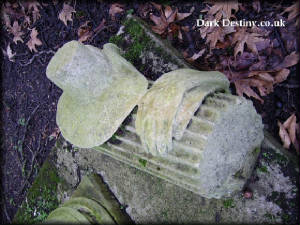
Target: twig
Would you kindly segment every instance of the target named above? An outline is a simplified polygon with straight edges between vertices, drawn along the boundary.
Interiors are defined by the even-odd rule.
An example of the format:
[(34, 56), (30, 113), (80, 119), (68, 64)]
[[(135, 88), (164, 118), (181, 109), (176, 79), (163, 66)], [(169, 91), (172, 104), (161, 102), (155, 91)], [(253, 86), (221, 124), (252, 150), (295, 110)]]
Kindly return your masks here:
[(285, 55), (287, 55), (287, 52), (283, 43), (280, 35), (278, 31), (278, 28), (275, 27), (274, 30), (275, 31), (276, 39), (277, 39), (284, 54)]
[(37, 105), (29, 116), (25, 124), (25, 129), (23, 137), (21, 140), (22, 142), (21, 141), (22, 145), (25, 139), (26, 134), (28, 129), (28, 125), (33, 116), (37, 110), (40, 106), (41, 105)]
[(300, 88), (300, 85), (296, 84), (278, 84), (277, 86), (288, 88), (296, 88), (294, 89)]
[(11, 224), (11, 219), (7, 211), (6, 207), (6, 203), (4, 201), (3, 206), (3, 210), (5, 214), (9, 224), (10, 222)]
[(47, 50), (49, 51), (42, 51), (35, 54), (33, 56), (28, 62), (23, 64), (24, 63), (19, 62), (19, 65), (25, 67), (23, 66), (27, 66), (33, 62), (36, 57), (41, 55), (44, 54), (55, 54), (55, 51), (51, 50)]
[(106, 21), (104, 18), (99, 25), (95, 28), (93, 32), (96, 33), (91, 37), (90, 41), (92, 41), (95, 37), (96, 36), (106, 27), (104, 25)]
[(29, 180), (32, 174), (34, 166), (33, 168), (33, 166), (35, 159), (36, 161), (36, 156), (39, 152), (41, 147), (41, 135), (38, 142), (38, 147), (36, 151), (34, 152), (30, 147), (26, 145), (26, 147), (30, 150), (32, 157), (31, 163), (30, 165), (30, 169), (26, 178), (21, 187), (20, 192), (24, 192), (23, 191), (27, 183), (30, 184)]
[(23, 150), (23, 146), (27, 132), (29, 123), (31, 119), (37, 110), (40, 106), (41, 105), (37, 105), (37, 106), (32, 112), (29, 116), (25, 124), (25, 129), (24, 134), (21, 140), (18, 145), (19, 148), (19, 145), (21, 145), (21, 146)]

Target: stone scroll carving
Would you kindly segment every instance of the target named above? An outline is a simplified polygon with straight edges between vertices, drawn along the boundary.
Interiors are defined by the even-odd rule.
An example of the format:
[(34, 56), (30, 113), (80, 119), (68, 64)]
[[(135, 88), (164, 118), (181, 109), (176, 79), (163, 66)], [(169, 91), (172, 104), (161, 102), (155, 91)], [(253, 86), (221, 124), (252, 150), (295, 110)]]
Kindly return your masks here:
[[(57, 105), (57, 123), (65, 139), (77, 146), (85, 148), (92, 148), (123, 162), (208, 198), (222, 198), (242, 189), (247, 180), (250, 176), (256, 161), (263, 138), (263, 126), (261, 118), (256, 112), (252, 102), (242, 97), (231, 95), (229, 89), (229, 81), (222, 73), (215, 71), (206, 72), (189, 69), (180, 69), (164, 74), (147, 90), (148, 82), (131, 64), (121, 57), (117, 47), (112, 44), (105, 44), (102, 51), (90, 45), (84, 45), (75, 41), (71, 41), (59, 49), (47, 67), (47, 77), (64, 91)], [(132, 119), (124, 123), (121, 134), (115, 133), (127, 116)], [(138, 113), (129, 113), (138, 104)], [(108, 141), (113, 134), (117, 142)]]
[(189, 69), (180, 69), (165, 74), (158, 79), (140, 102), (135, 125), (142, 142), (145, 149), (154, 155), (159, 154), (164, 154), (173, 149), (172, 138), (179, 140), (182, 138), (184, 131), (192, 117), (206, 96), (217, 91), (224, 91), (228, 92), (229, 82), (225, 76), (221, 73), (216, 71), (206, 72)]
[(58, 102), (56, 121), (63, 135), (68, 141), (77, 146), (85, 148), (93, 147), (102, 144), (112, 136), (127, 116), (145, 93), (147, 89), (148, 82), (134, 67), (119, 54), (119, 50), (117, 46), (109, 43), (104, 45), (102, 50), (89, 45), (84, 45), (76, 41), (72, 41), (67, 43), (59, 49), (48, 65), (46, 73), (48, 78), (64, 91)]

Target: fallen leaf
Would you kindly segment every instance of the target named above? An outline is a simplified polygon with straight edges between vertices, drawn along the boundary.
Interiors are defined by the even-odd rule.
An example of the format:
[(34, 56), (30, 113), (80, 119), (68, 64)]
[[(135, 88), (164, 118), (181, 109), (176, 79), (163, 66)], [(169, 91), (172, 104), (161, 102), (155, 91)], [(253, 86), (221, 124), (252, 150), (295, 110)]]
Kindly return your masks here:
[(25, 33), (21, 31), (21, 27), (18, 23), (18, 21), (14, 21), (13, 26), (7, 30), (9, 31), (9, 32), (13, 34), (14, 38), (13, 39), (14, 43), (17, 44), (17, 41), (21, 41), (22, 43), (24, 42), (22, 38), (22, 35)]
[(15, 53), (13, 53), (11, 48), (9, 43), (5, 52), (2, 48), (2, 50), (3, 54), (7, 56), (9, 60), (9, 61), (14, 62), (16, 61), (12, 58), (17, 54)]
[(58, 137), (61, 131), (60, 130), (57, 126), (56, 129), (55, 127), (53, 133), (49, 135), (49, 138), (50, 140), (55, 139), (55, 141)]
[(105, 28), (105, 19), (103, 19), (99, 25), (93, 30), (91, 30), (91, 26), (88, 25), (90, 21), (86, 21), (85, 23), (80, 26), (77, 32), (79, 38), (78, 40), (79, 42), (83, 42), (89, 40), (91, 41), (99, 32)]
[(296, 115), (293, 113), (283, 124), (279, 121), (278, 120), (279, 131), (279, 135), (284, 145), (283, 146), (283, 147), (288, 149), (289, 148), (291, 143), (293, 144), (296, 149), (298, 154), (299, 154), (299, 148), (298, 141), (296, 137), (296, 133), (297, 131), (298, 125), (296, 122)]
[(279, 131), (279, 135), (281, 139), (281, 140), (283, 143), (284, 144), (283, 147), (288, 149), (290, 147), (291, 141), (291, 140), (288, 133), (283, 124), (281, 124), (278, 120)]
[(234, 82), (236, 89), (236, 91), (239, 96), (243, 96), (243, 94), (247, 95), (249, 97), (253, 97), (258, 100), (262, 103), (264, 102), (262, 98), (260, 98), (258, 94), (256, 94), (251, 87), (251, 83), (250, 85), (251, 80), (249, 79), (242, 79)]
[(274, 67), (274, 70), (282, 70), (280, 69), (290, 67), (297, 64), (299, 60), (299, 54), (294, 51), (295, 52), (293, 52), (285, 57), (283, 61), (281, 63)]
[(9, 17), (4, 11), (2, 8), (1, 12), (2, 18), (4, 21), (5, 25), (7, 29), (11, 28), (11, 21)]
[(152, 14), (150, 14), (150, 18), (155, 24), (155, 26), (152, 26), (152, 29), (155, 33), (160, 34), (160, 35), (164, 33), (168, 26), (167, 20), (166, 19), (164, 15), (163, 14), (159, 17)]
[(33, 19), (33, 23), (35, 23), (37, 19), (39, 19), (41, 16), (39, 11), (39, 7), (40, 8), (42, 7), (39, 2), (35, 1), (29, 1), (28, 4), (28, 9), (32, 14)]
[(190, 12), (188, 13), (177, 13), (176, 18), (177, 22), (178, 21), (182, 20), (188, 17), (192, 14), (195, 9), (194, 5), (190, 10)]
[(33, 28), (30, 34), (30, 39), (26, 44), (30, 50), (30, 51), (34, 50), (33, 51), (37, 52), (37, 50), (35, 46), (43, 45), (42, 44), (42, 43), (37, 37), (38, 33), (36, 29), (34, 28)]
[(91, 27), (92, 26), (88, 25), (90, 22), (91, 21), (87, 21), (83, 24), (79, 26), (81, 27), (79, 27), (77, 33), (79, 38), (78, 40), (79, 42), (83, 42), (87, 40), (93, 35), (93, 30), (92, 32)]
[(58, 17), (67, 27), (67, 21), (73, 21), (72, 18), (72, 13), (75, 13), (76, 12), (74, 8), (71, 6), (65, 3), (64, 3), (62, 11), (60, 12)]
[(232, 43), (235, 44), (234, 52), (234, 56), (236, 57), (238, 53), (243, 53), (245, 46), (246, 43), (248, 49), (252, 51), (253, 53), (258, 54), (258, 51), (256, 45), (257, 42), (265, 41), (265, 39), (261, 37), (261, 34), (255, 33), (249, 33), (246, 28), (240, 28), (235, 34), (234, 32)]
[(275, 78), (275, 82), (273, 83), (280, 83), (287, 79), (288, 76), (290, 72), (290, 70), (285, 68), (281, 70), (277, 72), (276, 71), (274, 78)]
[(152, 8), (153, 8), (151, 3), (147, 2), (144, 4), (140, 4), (137, 13), (138, 11), (139, 16), (143, 18), (144, 19), (146, 19), (149, 14), (152, 10)]
[[(290, 21), (297, 17), (299, 17), (299, 3), (298, 1), (296, 2), (292, 5), (291, 6), (286, 8), (281, 14), (282, 16), (284, 13), (288, 13), (288, 21)], [(299, 21), (299, 18), (298, 19)]]
[(191, 57), (185, 58), (187, 61), (192, 62), (194, 61), (203, 55), (205, 51), (205, 48), (201, 50), (197, 53), (196, 53)]
[(191, 9), (189, 13), (178, 13), (178, 9), (176, 7), (174, 10), (169, 6), (165, 6), (163, 10), (162, 5), (156, 4), (152, 2), (152, 3), (160, 12), (160, 16), (155, 16), (155, 15), (151, 13), (150, 15), (150, 19), (155, 23), (155, 26), (152, 26), (152, 30), (156, 33), (161, 35), (165, 35), (166, 33), (170, 33), (174, 36), (178, 34), (179, 35), (179, 39), (182, 39), (181, 28), (176, 22), (181, 20), (189, 16), (190, 16), (194, 9), (193, 6)]
[(115, 20), (115, 15), (118, 13), (122, 13), (124, 10), (124, 5), (117, 3), (113, 3), (115, 4), (112, 4), (109, 10), (109, 14), (112, 20)]
[(200, 30), (200, 34), (202, 38), (205, 38), (206, 36), (206, 44), (210, 43), (210, 49), (211, 49), (215, 48), (218, 41), (220, 42), (224, 42), (225, 41), (224, 37), (228, 34), (235, 32), (235, 28), (233, 26), (223, 27), (211, 26), (213, 27), (201, 27)]
[(254, 64), (258, 57), (254, 54), (250, 52), (243, 52), (243, 54), (239, 54), (235, 59), (232, 57), (229, 58), (229, 63), (232, 69), (233, 67), (235, 71), (239, 71), (248, 69), (250, 66)]
[(202, 10), (202, 12), (207, 12), (207, 14), (212, 15), (214, 15), (216, 20), (219, 21), (221, 18), (226, 19), (230, 19), (232, 16), (232, 11), (233, 9), (236, 13), (237, 12), (239, 8), (238, 1), (232, 0), (226, 0), (222, 1), (207, 1), (207, 3), (214, 4), (208, 9)]
[(162, 5), (158, 4), (154, 2), (150, 2), (156, 9), (160, 11), (162, 9)]
[(10, 19), (15, 20), (19, 19), (23, 17), (24, 17), (25, 13), (17, 7), (15, 7), (19, 5), (18, 4), (16, 5), (15, 6), (16, 2), (15, 4), (11, 4), (8, 2), (7, 2), (2, 6), (1, 13), (4, 13), (10, 16)]
[(98, 33), (102, 30), (103, 30), (104, 27), (105, 29), (105, 24), (106, 20), (104, 18), (99, 25), (94, 29), (94, 33)]

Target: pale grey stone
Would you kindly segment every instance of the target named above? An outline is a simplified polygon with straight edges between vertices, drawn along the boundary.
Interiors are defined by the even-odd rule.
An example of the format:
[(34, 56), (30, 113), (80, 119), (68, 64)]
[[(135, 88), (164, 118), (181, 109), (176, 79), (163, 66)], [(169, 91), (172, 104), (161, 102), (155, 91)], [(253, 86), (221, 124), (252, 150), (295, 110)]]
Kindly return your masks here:
[(113, 44), (108, 43), (103, 46), (103, 51), (92, 46), (82, 44), (76, 41), (72, 41), (67, 43), (61, 48), (57, 52), (51, 60), (47, 68), (46, 76), (64, 91), (58, 102), (56, 121), (63, 135), (68, 141), (77, 146), (85, 148), (101, 145), (111, 137), (147, 90), (148, 81), (134, 67), (119, 54), (119, 49)]

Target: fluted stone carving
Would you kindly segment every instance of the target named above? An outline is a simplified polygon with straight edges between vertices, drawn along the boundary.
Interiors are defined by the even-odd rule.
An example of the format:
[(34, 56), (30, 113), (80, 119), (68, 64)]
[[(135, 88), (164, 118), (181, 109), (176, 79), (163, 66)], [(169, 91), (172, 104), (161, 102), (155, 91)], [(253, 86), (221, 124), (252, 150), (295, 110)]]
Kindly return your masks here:
[(63, 90), (63, 93), (59, 100), (57, 108), (57, 123), (64, 137), (73, 144), (77, 146), (86, 148), (101, 145), (112, 136), (146, 91), (148, 83), (144, 77), (127, 61), (119, 54), (119, 50), (117, 46), (109, 43), (104, 45), (102, 50), (89, 45), (84, 45), (76, 41), (72, 41), (67, 43), (61, 48), (57, 52), (51, 60), (46, 71), (47, 77)]
[(160, 154), (164, 154), (173, 149), (172, 139), (173, 137), (177, 140), (181, 139), (185, 129), (193, 115), (199, 107), (206, 96), (218, 90), (227, 91), (228, 93), (229, 82), (225, 76), (221, 73), (216, 71), (208, 72), (202, 72), (190, 69), (180, 69), (165, 74), (157, 80), (143, 98), (139, 104), (136, 122), (135, 124), (137, 132), (141, 139), (143, 145), (145, 149), (154, 155)]
[[(73, 41), (66, 44), (58, 51), (49, 64), (47, 70), (47, 76), (55, 83), (64, 90), (58, 104), (57, 113), (57, 122), (65, 138), (73, 144), (82, 147), (93, 147), (110, 156), (190, 190), (209, 198), (221, 198), (241, 189), (250, 175), (256, 160), (263, 137), (263, 127), (261, 118), (256, 112), (251, 101), (241, 97), (231, 95), (229, 91), (229, 81), (222, 73), (215, 71), (206, 72), (189, 69), (180, 69), (164, 74), (146, 91), (148, 82), (132, 65), (119, 55), (117, 47), (111, 44), (105, 44), (102, 50)], [(129, 124), (125, 124), (125, 131), (120, 135), (113, 135), (120, 141), (116, 143), (106, 141), (114, 134), (123, 121), (138, 103), (138, 109), (137, 114), (131, 114), (132, 120)]]

